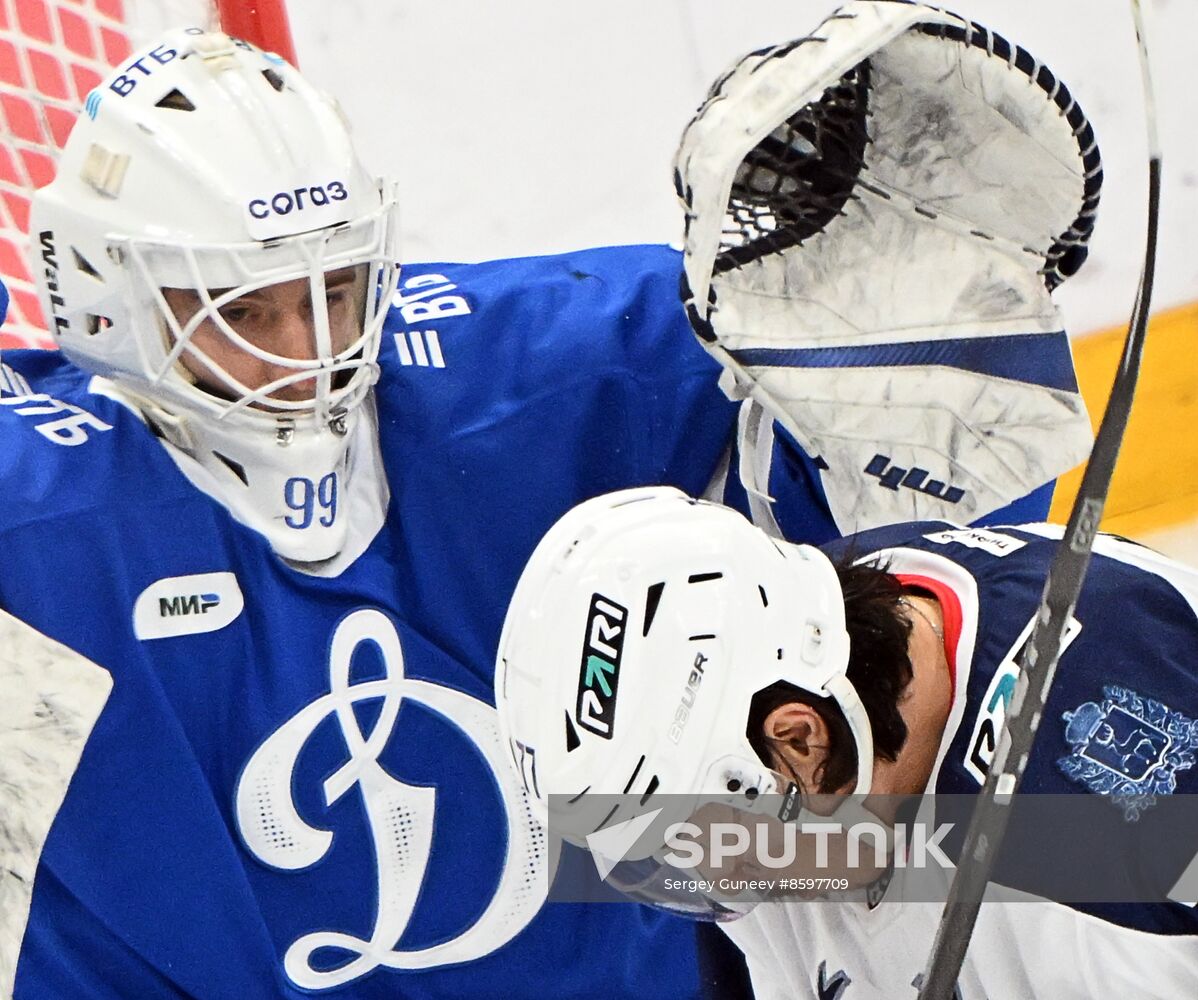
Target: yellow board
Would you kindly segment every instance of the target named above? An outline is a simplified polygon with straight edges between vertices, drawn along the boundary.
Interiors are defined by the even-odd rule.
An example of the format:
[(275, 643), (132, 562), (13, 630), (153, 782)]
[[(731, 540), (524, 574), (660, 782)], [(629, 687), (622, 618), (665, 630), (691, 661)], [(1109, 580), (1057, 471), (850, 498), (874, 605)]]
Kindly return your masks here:
[[(1133, 538), (1183, 522), (1198, 519), (1198, 303), (1158, 313), (1152, 317), (1134, 404), (1116, 468), (1102, 526), (1105, 530)], [(1072, 344), (1080, 387), (1096, 429), (1102, 417), (1127, 330), (1119, 328), (1076, 339)], [(1052, 522), (1065, 523), (1081, 480), (1081, 467), (1060, 478), (1050, 515)]]

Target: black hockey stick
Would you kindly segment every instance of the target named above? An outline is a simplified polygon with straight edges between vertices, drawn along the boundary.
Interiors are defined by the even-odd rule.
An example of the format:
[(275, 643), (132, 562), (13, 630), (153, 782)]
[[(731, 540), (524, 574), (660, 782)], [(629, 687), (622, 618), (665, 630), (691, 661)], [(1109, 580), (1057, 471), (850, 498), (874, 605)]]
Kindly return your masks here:
[(1131, 0), (1143, 81), (1149, 150), (1149, 193), (1145, 259), (1125, 345), (1108, 402), (1064, 535), (1056, 550), (1045, 585), (1033, 632), (1022, 656), (1020, 676), (1006, 714), (1006, 723), (984, 786), (979, 793), (919, 993), (919, 1000), (953, 1000), (956, 984), (991, 873), (1007, 827), (1011, 805), (1026, 767), (1055, 673), (1064, 632), (1077, 605), (1134, 396), (1146, 334), (1154, 274), (1159, 210), (1161, 158), (1155, 123), (1155, 108), (1140, 0)]

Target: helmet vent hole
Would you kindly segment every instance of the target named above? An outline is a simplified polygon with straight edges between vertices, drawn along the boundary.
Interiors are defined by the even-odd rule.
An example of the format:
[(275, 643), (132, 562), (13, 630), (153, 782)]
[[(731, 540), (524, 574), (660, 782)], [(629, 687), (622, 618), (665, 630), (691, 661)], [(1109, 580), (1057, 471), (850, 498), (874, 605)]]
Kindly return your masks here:
[(657, 611), (664, 590), (665, 582), (660, 582), (649, 586), (647, 590), (645, 616), (642, 635), (647, 637)]
[(276, 92), (282, 92), (285, 86), (284, 80), (280, 74), (272, 69), (267, 69), (262, 71), (263, 76)]
[(704, 634), (698, 634), (689, 636), (687, 641), (698, 641), (715, 639), (717, 635), (709, 633)]
[(769, 605), (768, 597), (765, 590), (763, 586), (759, 585), (758, 584), (758, 588), (763, 607), (768, 607)]
[(645, 755), (641, 755), (623, 791), (624, 795), (628, 793), (646, 759)]
[(659, 785), (659, 777), (655, 774), (650, 780), (644, 792), (640, 797), (639, 804), (643, 807), (656, 791)]
[(595, 827), (595, 831), (600, 830), (607, 826), (607, 825), (619, 809), (619, 802), (611, 808), (611, 809)]
[(241, 481), (244, 485), (248, 486), (248, 479), (243, 466), (234, 460), (218, 452), (213, 451), (213, 455), (227, 466)]
[(102, 275), (75, 247), (71, 248), (75, 265), (78, 270), (89, 277), (99, 282), (103, 283), (104, 279)]
[(114, 326), (110, 318), (96, 314), (89, 314), (86, 318), (85, 330), (88, 336), (95, 336), (102, 332)]
[(99, 316), (94, 313), (90, 313), (87, 317), (86, 327), (87, 337), (94, 337), (98, 333), (103, 333), (106, 329), (110, 329), (113, 323), (107, 316)]
[(192, 112), (196, 110), (195, 106), (179, 89), (175, 88), (170, 91), (156, 102), (156, 107), (171, 110), (188, 112)]
[(722, 572), (711, 572), (692, 575), (688, 578), (688, 583), (693, 584), (714, 580), (722, 578)]
[(565, 715), (566, 741), (566, 748), (568, 753), (576, 749), (580, 744), (580, 739), (567, 711)]

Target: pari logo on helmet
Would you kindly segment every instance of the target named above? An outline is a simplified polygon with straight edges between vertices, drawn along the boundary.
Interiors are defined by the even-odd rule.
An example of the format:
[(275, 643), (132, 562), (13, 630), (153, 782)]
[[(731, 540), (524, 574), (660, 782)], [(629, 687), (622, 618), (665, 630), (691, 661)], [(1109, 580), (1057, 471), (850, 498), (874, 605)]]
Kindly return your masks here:
[(579, 680), (575, 718), (579, 725), (591, 732), (606, 739), (612, 739), (614, 725), (619, 674), (628, 610), (614, 601), (597, 593), (592, 596), (589, 610)]

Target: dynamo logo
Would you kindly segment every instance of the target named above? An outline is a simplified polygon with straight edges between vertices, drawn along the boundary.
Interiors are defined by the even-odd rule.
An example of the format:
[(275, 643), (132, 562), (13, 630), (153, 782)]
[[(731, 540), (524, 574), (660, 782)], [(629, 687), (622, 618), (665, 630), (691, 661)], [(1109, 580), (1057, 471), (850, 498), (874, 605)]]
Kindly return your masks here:
[[(551, 878), (545, 832), (532, 816), (521, 782), (510, 764), (495, 710), (485, 702), (456, 689), (407, 675), (401, 637), (387, 616), (377, 609), (363, 608), (340, 621), (329, 645), (329, 689), (271, 732), (245, 764), (236, 791), (236, 823), (245, 846), (257, 860), (275, 870), (300, 875), (328, 858), (336, 834), (324, 824), (305, 820), (297, 801), (299, 760), (316, 731), (329, 722), (340, 727), (347, 756), (323, 781), (320, 791), (328, 808), (354, 792), (360, 799), (373, 848), (374, 878), (368, 879), (367, 908), (373, 907), (369, 932), (331, 925), (317, 913), (310, 917), (311, 927), (287, 944), (282, 969), (294, 985), (309, 991), (334, 989), (381, 969), (418, 970), (473, 962), (503, 947), (528, 925), (542, 907)], [(413, 703), (445, 720), (470, 740), (490, 769), (502, 800), (506, 829), (496, 837), (504, 854), (499, 880), (479, 893), (484, 909), (469, 926), (422, 946), (412, 944), (405, 935), (426, 895), (438, 827), (436, 787), (408, 784), (392, 776), (379, 760), (394, 732), (403, 702)], [(384, 676), (365, 681), (350, 677), (355, 653), (363, 644), (375, 647), (381, 656)], [(366, 725), (354, 707), (369, 702), (381, 704), (372, 725)], [(331, 965), (330, 953), (345, 959)]]

